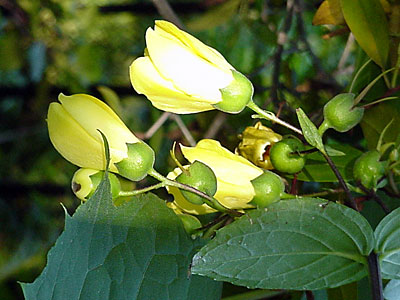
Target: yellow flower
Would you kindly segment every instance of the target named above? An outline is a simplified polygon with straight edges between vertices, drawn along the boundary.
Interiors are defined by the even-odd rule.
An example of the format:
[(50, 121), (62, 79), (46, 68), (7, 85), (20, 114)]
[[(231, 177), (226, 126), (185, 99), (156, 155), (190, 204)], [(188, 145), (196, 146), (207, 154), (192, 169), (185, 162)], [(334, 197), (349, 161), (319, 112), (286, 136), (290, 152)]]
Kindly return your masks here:
[[(139, 177), (143, 178), (147, 173), (144, 169), (152, 168), (154, 160), (154, 155), (153, 150), (135, 136), (133, 134), (113, 111), (105, 103), (94, 97), (83, 94), (79, 94), (68, 96), (60, 94), (59, 99), (60, 103), (54, 102), (50, 104), (48, 112), (47, 120), (50, 139), (57, 151), (66, 159), (72, 163), (80, 167), (98, 170), (104, 170), (106, 165), (104, 147), (102, 137), (99, 130), (105, 135), (109, 143), (111, 160), (110, 165), (110, 171), (119, 173), (123, 176), (133, 180), (138, 180)], [(132, 159), (136, 159), (136, 164), (132, 164)], [(143, 160), (138, 159), (139, 155)]]
[(138, 93), (143, 94), (151, 101), (154, 106), (162, 110), (182, 114), (193, 113), (211, 110), (216, 108), (226, 112), (237, 113), (241, 111), (252, 98), (253, 87), (250, 81), (243, 75), (235, 70), (220, 53), (200, 41), (167, 21), (156, 21), (154, 30), (149, 27), (146, 32), (146, 42), (147, 46), (144, 56), (136, 59), (130, 66), (130, 76), (133, 87)]
[[(220, 145), (218, 141), (207, 139), (203, 139), (194, 147), (186, 147), (181, 145), (182, 152), (185, 158), (192, 163), (196, 160), (205, 164), (211, 168), (217, 178), (217, 191), (214, 197), (223, 205), (228, 208), (235, 209), (249, 208), (254, 206), (248, 203), (255, 197), (255, 191), (251, 181), (261, 175), (263, 171), (244, 158), (231, 152)], [(186, 212), (194, 214), (204, 214), (216, 211), (205, 204), (201, 205), (196, 205), (189, 202), (185, 199), (177, 188), (169, 187), (169, 192), (173, 194), (176, 206)], [(172, 180), (179, 175), (180, 170), (176, 169), (169, 173), (167, 177)]]
[(270, 147), (279, 141), (282, 140), (282, 136), (276, 133), (271, 129), (265, 126), (263, 126), (261, 122), (257, 122), (254, 126), (247, 127), (240, 136), (241, 141), (237, 148), (235, 149), (235, 153), (239, 154), (249, 160), (256, 165), (264, 169), (274, 169), (270, 159), (269, 154)]
[[(74, 193), (80, 200), (85, 201), (89, 199), (93, 194), (97, 188), (101, 181), (103, 177), (105, 172), (97, 170), (92, 169), (80, 168), (74, 174), (71, 184), (71, 188)], [(112, 173), (108, 173), (109, 178), (111, 187), (111, 191), (113, 199), (118, 197), (121, 189), (121, 185), (119, 180), (116, 175)]]

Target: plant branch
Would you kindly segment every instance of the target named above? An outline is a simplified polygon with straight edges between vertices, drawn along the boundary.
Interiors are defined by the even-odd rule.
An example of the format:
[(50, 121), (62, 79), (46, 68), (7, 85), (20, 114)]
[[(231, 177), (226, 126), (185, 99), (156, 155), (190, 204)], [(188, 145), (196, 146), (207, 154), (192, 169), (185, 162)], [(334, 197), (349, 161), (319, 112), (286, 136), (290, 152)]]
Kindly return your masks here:
[(278, 124), (292, 130), (301, 135), (302, 135), (302, 131), (288, 123), (278, 118), (274, 113), (267, 111), (265, 111), (258, 106), (251, 100), (247, 105), (247, 107), (253, 110), (253, 111), (257, 113), (257, 115), (251, 117), (256, 118), (262, 118)]
[(184, 26), (180, 19), (166, 0), (152, 0), (153, 3), (160, 15), (165, 19), (173, 23), (183, 30)]
[(326, 152), (321, 152), (324, 157), (332, 170), (337, 178), (345, 193), (347, 197), (346, 204), (348, 206), (352, 208), (357, 211), (358, 211), (357, 205), (353, 197), (352, 196), (348, 187), (342, 176), (334, 163), (330, 157)]
[(366, 194), (368, 198), (371, 198), (375, 200), (380, 207), (381, 205), (382, 210), (384, 211), (386, 215), (390, 213), (391, 211), (383, 201), (376, 193), (373, 189), (368, 189), (363, 186), (360, 182), (357, 182), (357, 186)]
[(375, 252), (371, 252), (371, 253), (368, 257), (368, 263), (370, 279), (372, 291), (372, 299), (375, 300), (383, 300), (383, 290), (382, 281), (379, 263), (377, 254)]
[(163, 183), (167, 186), (175, 187), (179, 189), (185, 190), (195, 194), (203, 198), (204, 203), (213, 208), (221, 212), (226, 213), (234, 217), (238, 217), (244, 215), (237, 211), (227, 208), (221, 204), (214, 198), (208, 195), (203, 192), (196, 189), (191, 186), (172, 180), (165, 177), (153, 169), (148, 172), (148, 174)]

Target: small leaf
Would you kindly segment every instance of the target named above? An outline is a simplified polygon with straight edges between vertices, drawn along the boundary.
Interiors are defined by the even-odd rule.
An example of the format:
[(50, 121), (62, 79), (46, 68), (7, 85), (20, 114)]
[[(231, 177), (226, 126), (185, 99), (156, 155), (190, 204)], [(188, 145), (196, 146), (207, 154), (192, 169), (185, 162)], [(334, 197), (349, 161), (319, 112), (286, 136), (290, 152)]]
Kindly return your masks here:
[[(21, 284), (26, 300), (65, 300), (94, 299), (110, 300), (187, 299), (216, 300), (220, 298), (221, 284), (208, 279), (188, 275), (190, 258), (195, 248), (200, 247), (200, 242), (192, 240), (186, 233), (181, 222), (172, 210), (166, 207), (165, 202), (151, 194), (132, 198), (131, 201), (116, 207), (112, 204), (109, 182), (106, 175), (95, 193), (87, 202), (80, 206), (72, 217), (66, 215), (65, 230), (58, 239), (55, 245), (49, 252), (47, 265), (40, 276), (31, 284)], [(201, 288), (204, 293), (198, 293)]]
[(385, 287), (384, 292), (384, 298), (387, 300), (400, 300), (400, 280), (396, 280), (392, 279)]
[(340, 0), (343, 14), (347, 24), (361, 48), (364, 50), (373, 61), (383, 68), (385, 69), (389, 51), (389, 29), (384, 10), (379, 0)]
[(280, 201), (271, 205), (266, 209), (253, 210), (231, 224), (218, 231), (216, 237), (204, 247), (194, 256), (192, 266), (192, 273), (208, 276), (217, 280), (227, 281), (236, 285), (242, 285), (252, 288), (275, 289), (294, 289), (298, 290), (332, 288), (358, 280), (367, 275), (366, 259), (373, 247), (373, 232), (367, 221), (357, 212), (345, 206), (325, 201), (321, 199), (304, 198)]
[[(313, 25), (325, 25), (329, 24), (334, 25), (340, 25), (345, 24), (343, 15), (341, 11), (340, 5), (340, 1), (338, 0), (326, 0), (322, 2), (314, 16), (312, 22)], [(338, 6), (334, 5), (338, 4)]]
[(320, 135), (317, 128), (316, 127), (307, 116), (301, 108), (297, 108), (296, 111), (300, 125), (301, 126), (304, 137), (306, 140), (310, 145), (315, 147), (319, 150), (324, 153), (325, 152), (324, 147), (321, 136)]
[(400, 279), (400, 211), (399, 207), (384, 218), (378, 225), (375, 231), (375, 236), (376, 242), (375, 251), (379, 254), (379, 258), (381, 266), (381, 270), (382, 278), (389, 279)]
[(325, 146), (325, 149), (328, 155), (332, 157), (339, 156), (344, 156), (347, 155), (343, 152), (335, 149), (330, 146)]

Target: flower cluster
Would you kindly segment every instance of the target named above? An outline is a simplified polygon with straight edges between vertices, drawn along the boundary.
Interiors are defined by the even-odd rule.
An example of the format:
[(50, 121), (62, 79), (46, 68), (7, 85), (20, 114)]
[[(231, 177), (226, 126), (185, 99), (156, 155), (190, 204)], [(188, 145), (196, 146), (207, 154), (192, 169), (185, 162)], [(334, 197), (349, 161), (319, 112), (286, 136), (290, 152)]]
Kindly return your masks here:
[[(75, 174), (72, 181), (72, 189), (79, 199), (86, 200), (91, 196), (108, 168), (113, 198), (137, 194), (151, 189), (128, 191), (122, 191), (120, 182), (121, 178), (138, 181), (149, 175), (159, 180), (174, 197), (174, 201), (167, 204), (182, 218), (183, 224), (199, 225), (197, 219), (191, 216), (221, 211), (245, 210), (259, 206), (263, 207), (279, 200), (284, 191), (283, 180), (276, 174), (265, 170), (273, 168), (266, 154), (267, 149), (283, 137), (258, 123), (255, 127), (246, 128), (236, 154), (223, 147), (218, 141), (207, 139), (199, 141), (195, 147), (179, 146), (189, 164), (183, 166), (177, 161), (178, 167), (164, 177), (153, 169), (155, 157), (154, 152), (149, 146), (134, 135), (111, 108), (97, 98), (83, 94), (68, 96), (60, 94), (58, 102), (50, 103), (47, 119), (50, 140), (59, 153), (66, 159), (81, 168)], [(135, 90), (149, 99), (154, 106), (162, 110), (180, 114), (194, 113), (216, 109), (230, 113), (239, 113), (252, 101), (253, 87), (250, 81), (227, 62), (221, 54), (167, 21), (156, 21), (154, 29), (149, 28), (146, 33), (146, 49), (143, 57), (136, 58), (130, 67), (130, 79)], [(107, 167), (104, 137), (109, 146), (110, 160)]]

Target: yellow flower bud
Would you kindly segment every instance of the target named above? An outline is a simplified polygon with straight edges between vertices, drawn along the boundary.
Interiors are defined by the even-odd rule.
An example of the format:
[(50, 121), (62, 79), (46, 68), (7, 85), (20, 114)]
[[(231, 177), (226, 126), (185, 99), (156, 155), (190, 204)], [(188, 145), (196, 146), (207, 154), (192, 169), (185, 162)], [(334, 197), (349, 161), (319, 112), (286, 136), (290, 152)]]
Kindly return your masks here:
[[(218, 141), (207, 139), (203, 139), (194, 147), (186, 147), (181, 145), (182, 152), (185, 158), (192, 163), (197, 160), (205, 164), (212, 169), (217, 179), (217, 191), (214, 197), (223, 205), (228, 208), (235, 209), (240, 209), (254, 207), (249, 203), (255, 195), (255, 191), (251, 183), (252, 180), (264, 173), (262, 170), (244, 158), (231, 152), (227, 149), (221, 146)], [(205, 204), (201, 205), (196, 205), (189, 202), (185, 199), (177, 188), (169, 187), (168, 191), (174, 195), (175, 203), (179, 208), (186, 212), (193, 214), (204, 214), (216, 211)], [(180, 169), (176, 169), (169, 173), (167, 177), (174, 180), (180, 173)]]
[(146, 48), (144, 56), (136, 59), (130, 66), (130, 76), (132, 85), (137, 92), (146, 96), (154, 106), (162, 110), (182, 114), (193, 113), (211, 110), (216, 108), (226, 112), (237, 113), (241, 111), (251, 99), (253, 94), (253, 87), (250, 81), (231, 66), (220, 53), (200, 41), (167, 21), (156, 21), (154, 29), (148, 28), (146, 32)]
[[(73, 192), (80, 200), (85, 201), (89, 199), (93, 194), (97, 188), (101, 181), (105, 172), (97, 170), (84, 168), (79, 168), (75, 173), (72, 179), (71, 186)], [(121, 189), (121, 185), (119, 180), (115, 174), (109, 172), (109, 177), (111, 188), (112, 195), (113, 199), (117, 198)]]
[(244, 157), (249, 160), (256, 165), (262, 168), (267, 169), (274, 169), (270, 159), (269, 154), (269, 150), (272, 145), (281, 140), (282, 140), (282, 136), (276, 133), (271, 129), (265, 126), (263, 126), (261, 122), (257, 122), (254, 126), (247, 127), (240, 136), (241, 141), (235, 151), (238, 154)]
[[(102, 137), (99, 130), (107, 137), (110, 149), (110, 171), (118, 173), (130, 179), (135, 180), (125, 174), (126, 170), (118, 167), (117, 163), (122, 164), (130, 158), (133, 146), (141, 144), (146, 145), (149, 149), (144, 149), (151, 154), (147, 155), (149, 161), (146, 166), (151, 168), (154, 160), (154, 154), (151, 148), (138, 139), (133, 134), (113, 111), (111, 108), (97, 98), (83, 94), (79, 94), (68, 96), (60, 94), (59, 99), (60, 103), (54, 102), (50, 104), (48, 112), (47, 120), (50, 139), (57, 151), (66, 159), (72, 163), (80, 167), (98, 170), (105, 170), (106, 163), (104, 146)], [(147, 173), (148, 170), (140, 170), (140, 173)], [(146, 164), (141, 163), (140, 169)], [(131, 169), (135, 166), (130, 164)], [(142, 177), (146, 175), (135, 176)]]

